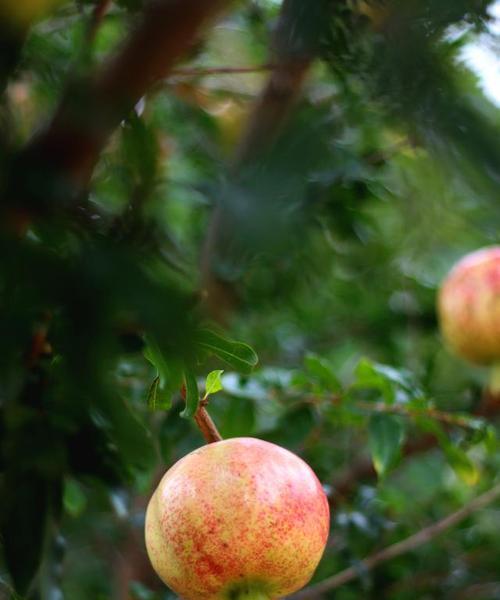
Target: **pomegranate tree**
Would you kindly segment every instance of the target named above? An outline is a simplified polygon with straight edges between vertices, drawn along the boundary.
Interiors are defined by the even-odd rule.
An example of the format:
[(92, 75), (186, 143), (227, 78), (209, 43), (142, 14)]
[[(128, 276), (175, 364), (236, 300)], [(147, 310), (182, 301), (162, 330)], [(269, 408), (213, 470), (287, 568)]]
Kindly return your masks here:
[(155, 570), (165, 583), (185, 600), (256, 598), (262, 599), (282, 597), (299, 589), (310, 579), (323, 553), (329, 530), (329, 507), (324, 491), (312, 470), (302, 459), (279, 446), (253, 438), (234, 438), (206, 445), (190, 453), (175, 464), (164, 476), (151, 499), (147, 510), (145, 533), (148, 553)]
[(442, 333), (449, 346), (456, 354), (473, 363), (483, 365), (492, 365), (493, 375), (490, 389), (495, 392), (500, 392), (500, 245), (479, 250), (467, 255), (456, 264), (446, 278), (441, 288), (438, 301), (438, 309)]

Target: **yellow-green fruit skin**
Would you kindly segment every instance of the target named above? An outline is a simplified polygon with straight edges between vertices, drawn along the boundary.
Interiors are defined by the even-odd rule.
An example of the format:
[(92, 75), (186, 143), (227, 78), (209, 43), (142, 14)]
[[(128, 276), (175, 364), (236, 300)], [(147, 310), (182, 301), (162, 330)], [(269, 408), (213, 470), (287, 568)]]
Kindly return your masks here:
[(462, 258), (453, 268), (444, 281), (439, 294), (438, 303), (438, 311), (442, 334), (449, 347), (458, 355), (472, 363), (488, 365), (500, 362), (500, 246), (493, 246), (476, 251)]
[(329, 530), (329, 506), (321, 485), (310, 467), (299, 457), (279, 446), (253, 438), (234, 438), (204, 446), (181, 459), (164, 476), (150, 500), (146, 514), (145, 535), (148, 554), (154, 568), (163, 581), (181, 597), (187, 600), (229, 599), (246, 596), (279, 598), (298, 590), (309, 581), (323, 553)]

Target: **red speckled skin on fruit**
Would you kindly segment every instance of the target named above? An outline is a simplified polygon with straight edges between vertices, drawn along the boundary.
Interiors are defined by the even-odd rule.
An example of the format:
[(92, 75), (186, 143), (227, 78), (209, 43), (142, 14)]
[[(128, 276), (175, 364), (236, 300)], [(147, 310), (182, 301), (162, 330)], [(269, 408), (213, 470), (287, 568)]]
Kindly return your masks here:
[(469, 254), (457, 263), (444, 282), (440, 292), (438, 306), (442, 333), (448, 344), (456, 353), (472, 362), (480, 364), (491, 364), (500, 361), (500, 247), (490, 247)]
[(184, 457), (166, 473), (150, 501), (146, 517), (146, 544), (153, 566), (165, 583), (186, 600), (201, 600), (231, 597), (231, 591), (245, 585), (256, 587), (270, 598), (282, 597), (304, 586), (312, 575), (323, 553), (329, 530), (329, 507), (324, 491), (310, 467), (297, 456), (274, 444), (251, 438), (235, 438), (207, 445)]

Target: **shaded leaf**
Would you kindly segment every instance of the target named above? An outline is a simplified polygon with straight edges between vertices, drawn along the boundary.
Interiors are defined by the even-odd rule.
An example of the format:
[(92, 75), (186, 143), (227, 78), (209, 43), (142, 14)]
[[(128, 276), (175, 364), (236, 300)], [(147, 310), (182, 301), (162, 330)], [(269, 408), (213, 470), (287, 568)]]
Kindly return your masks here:
[(183, 371), (180, 362), (170, 357), (166, 359), (157, 345), (153, 341), (148, 339), (146, 348), (144, 351), (144, 357), (157, 369), (157, 375), (153, 381), (149, 389), (147, 398), (148, 406), (153, 410), (167, 410), (171, 407), (172, 397), (180, 388), (182, 384)]
[(186, 402), (184, 410), (180, 414), (180, 416), (187, 419), (192, 417), (197, 411), (199, 404), (199, 392), (195, 374), (187, 367), (184, 372), (185, 390), (185, 402)]
[(307, 371), (314, 376), (314, 377), (318, 382), (326, 391), (336, 393), (341, 391), (342, 387), (330, 364), (324, 359), (313, 353), (308, 353), (304, 360), (304, 364)]
[(423, 395), (421, 390), (415, 383), (411, 374), (405, 369), (397, 369), (391, 366), (372, 362), (368, 359), (364, 358), (359, 361), (355, 371), (356, 380), (353, 387), (370, 388), (374, 388), (379, 390), (386, 403), (391, 404), (395, 402), (404, 402), (421, 399)]
[(232, 341), (208, 329), (204, 329), (199, 331), (196, 337), (197, 344), (201, 349), (209, 351), (238, 371), (249, 374), (258, 362), (258, 358), (254, 350), (246, 344), (241, 342)]
[(95, 423), (106, 432), (110, 440), (117, 448), (123, 461), (130, 472), (134, 469), (148, 469), (154, 464), (156, 457), (152, 435), (146, 428), (130, 405), (119, 396), (111, 392), (107, 397), (102, 396), (100, 405), (93, 410), (92, 417)]
[(28, 590), (40, 566), (44, 544), (48, 529), (50, 482), (34, 473), (23, 473), (15, 474), (11, 473), (6, 476), (1, 492), (2, 523), (1, 534), (5, 564), (11, 576), (15, 589), (19, 594), (24, 595)]
[(72, 478), (67, 478), (64, 484), (63, 499), (64, 510), (72, 516), (75, 517), (79, 516), (85, 509), (87, 504), (86, 496), (80, 483), (76, 480)]
[(377, 414), (370, 417), (369, 428), (369, 443), (374, 466), (379, 476), (383, 476), (394, 462), (399, 453), (400, 448), (404, 438), (404, 429), (400, 418), (393, 415)]

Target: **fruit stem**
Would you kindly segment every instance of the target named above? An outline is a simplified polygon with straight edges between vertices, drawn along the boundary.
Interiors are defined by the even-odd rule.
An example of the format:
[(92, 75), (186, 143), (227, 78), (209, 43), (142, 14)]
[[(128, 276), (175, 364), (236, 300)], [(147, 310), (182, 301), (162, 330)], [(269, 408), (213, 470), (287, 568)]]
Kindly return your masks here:
[(235, 600), (270, 600), (270, 596), (266, 594), (261, 590), (245, 589), (247, 590), (242, 590), (235, 596)]
[(194, 416), (194, 419), (197, 425), (204, 437), (207, 443), (212, 443), (220, 441), (223, 439), (218, 430), (216, 426), (205, 407), (201, 402), (199, 407)]

